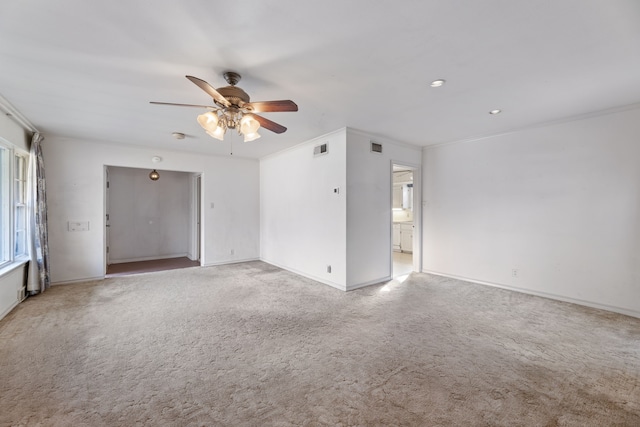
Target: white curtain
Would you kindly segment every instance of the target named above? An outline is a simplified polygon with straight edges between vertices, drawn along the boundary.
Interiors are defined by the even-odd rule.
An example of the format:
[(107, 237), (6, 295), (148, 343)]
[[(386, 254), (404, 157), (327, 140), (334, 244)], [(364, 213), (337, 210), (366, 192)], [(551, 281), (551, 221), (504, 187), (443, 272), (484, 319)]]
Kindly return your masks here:
[(45, 291), (50, 286), (49, 257), (47, 223), (47, 212), (43, 156), (42, 155), (41, 143), (44, 138), (38, 133), (33, 135), (30, 151), (27, 184), (28, 239), (30, 258), (27, 282), (27, 291), (32, 295)]

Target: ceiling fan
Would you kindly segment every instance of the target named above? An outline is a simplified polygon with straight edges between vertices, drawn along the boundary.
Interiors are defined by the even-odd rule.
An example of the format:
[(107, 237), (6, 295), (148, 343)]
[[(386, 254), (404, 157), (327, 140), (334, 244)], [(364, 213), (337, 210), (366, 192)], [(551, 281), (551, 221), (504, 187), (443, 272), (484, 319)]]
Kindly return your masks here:
[(153, 104), (205, 108), (210, 110), (198, 116), (197, 121), (209, 135), (222, 141), (227, 129), (235, 129), (243, 136), (245, 142), (252, 141), (260, 137), (257, 131), (261, 127), (278, 134), (285, 132), (288, 128), (254, 113), (275, 112), (293, 112), (298, 111), (298, 107), (292, 100), (278, 100), (272, 101), (250, 102), (250, 97), (245, 91), (236, 85), (241, 80), (241, 75), (232, 71), (222, 73), (229, 86), (216, 89), (204, 80), (191, 76), (185, 76), (213, 98), (215, 106), (158, 102), (149, 102)]

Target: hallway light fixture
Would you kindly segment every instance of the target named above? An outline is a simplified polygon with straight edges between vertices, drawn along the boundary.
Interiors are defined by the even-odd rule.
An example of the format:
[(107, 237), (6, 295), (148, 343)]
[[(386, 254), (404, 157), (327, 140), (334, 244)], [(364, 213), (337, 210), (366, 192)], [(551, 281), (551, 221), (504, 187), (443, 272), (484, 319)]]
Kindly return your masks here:
[(152, 181), (156, 181), (158, 180), (160, 176), (158, 172), (154, 169), (151, 173), (150, 171), (149, 177)]

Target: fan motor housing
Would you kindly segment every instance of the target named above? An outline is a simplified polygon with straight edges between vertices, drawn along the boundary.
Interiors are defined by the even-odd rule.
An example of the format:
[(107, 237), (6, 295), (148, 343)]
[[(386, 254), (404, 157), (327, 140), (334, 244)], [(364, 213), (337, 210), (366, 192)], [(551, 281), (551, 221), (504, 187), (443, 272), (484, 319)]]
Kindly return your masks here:
[(244, 103), (249, 103), (250, 99), (249, 95), (242, 89), (236, 86), (228, 86), (226, 87), (218, 88), (217, 91), (234, 105), (240, 106)]

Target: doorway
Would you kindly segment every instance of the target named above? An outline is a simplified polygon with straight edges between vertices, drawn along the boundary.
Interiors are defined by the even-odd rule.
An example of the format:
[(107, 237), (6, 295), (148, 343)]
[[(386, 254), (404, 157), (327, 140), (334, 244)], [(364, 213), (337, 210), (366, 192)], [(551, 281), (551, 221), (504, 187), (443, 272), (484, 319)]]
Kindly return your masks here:
[(392, 274), (393, 278), (407, 275), (414, 271), (420, 271), (419, 236), (419, 229), (416, 225), (419, 218), (419, 207), (417, 187), (419, 175), (419, 169), (414, 166), (392, 163), (392, 216), (391, 220), (392, 238), (391, 256)]
[(105, 275), (154, 271), (200, 265), (200, 237), (201, 233), (200, 214), (201, 182), (200, 174), (159, 170), (160, 178), (155, 180), (150, 179), (149, 170), (145, 169), (105, 166), (105, 262), (104, 271)]

